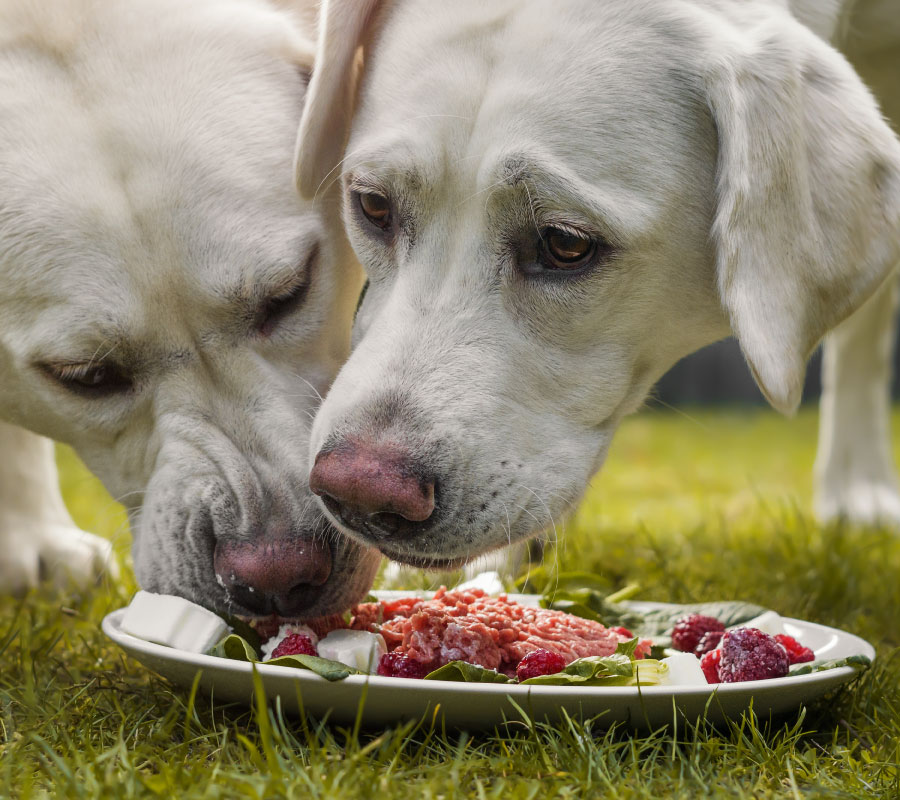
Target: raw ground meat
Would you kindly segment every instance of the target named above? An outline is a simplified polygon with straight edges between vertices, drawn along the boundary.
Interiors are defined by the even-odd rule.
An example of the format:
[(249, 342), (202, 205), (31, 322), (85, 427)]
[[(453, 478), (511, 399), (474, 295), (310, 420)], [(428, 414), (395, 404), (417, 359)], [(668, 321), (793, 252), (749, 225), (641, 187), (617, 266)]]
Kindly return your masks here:
[[(481, 590), (449, 591), (442, 587), (431, 600), (412, 598), (363, 604), (356, 607), (351, 625), (354, 629), (380, 632), (384, 637), (389, 651), (413, 659), (434, 669), (451, 661), (460, 660), (512, 675), (521, 659), (530, 652), (541, 649), (561, 655), (567, 663), (584, 656), (605, 656), (613, 653), (618, 643), (632, 638), (595, 622), (558, 611), (526, 606), (508, 600), (506, 595), (488, 596)], [(636, 656), (640, 658), (649, 654), (651, 643), (645, 639), (639, 641)]]

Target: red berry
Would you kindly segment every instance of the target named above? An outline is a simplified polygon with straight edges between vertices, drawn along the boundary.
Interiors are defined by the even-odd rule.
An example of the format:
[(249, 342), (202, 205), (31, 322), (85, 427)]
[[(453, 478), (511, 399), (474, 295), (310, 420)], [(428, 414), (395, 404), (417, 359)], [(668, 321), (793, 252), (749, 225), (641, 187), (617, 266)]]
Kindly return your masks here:
[(520, 682), (537, 676), (554, 674), (564, 670), (566, 662), (563, 656), (544, 649), (537, 649), (527, 654), (519, 663), (516, 670), (516, 677)]
[(717, 648), (724, 634), (724, 631), (707, 631), (701, 638), (699, 642), (693, 651), (698, 658), (711, 651)]
[(610, 629), (611, 631), (621, 635), (629, 639), (634, 638), (634, 634), (626, 628), (621, 626), (619, 627), (615, 627)]
[(720, 680), (724, 683), (759, 680), (787, 676), (789, 669), (789, 661), (786, 649), (771, 636), (757, 629), (751, 628), (739, 628), (728, 632), (723, 636), (719, 669)]
[(778, 634), (774, 637), (778, 643), (784, 646), (787, 651), (790, 665), (807, 662), (815, 660), (815, 654), (811, 649), (802, 645), (795, 639), (785, 634)]
[(285, 656), (305, 654), (314, 656), (318, 654), (309, 636), (301, 634), (290, 634), (273, 650), (271, 657), (272, 659)]
[(386, 677), (394, 677), (420, 679), (424, 678), (432, 669), (431, 665), (420, 662), (398, 653), (386, 653), (381, 657), (377, 670), (378, 675)]
[(698, 614), (690, 614), (676, 621), (672, 635), (672, 647), (680, 651), (693, 653), (704, 634), (710, 631), (725, 631), (725, 625), (715, 618)]
[(709, 684), (715, 684), (720, 682), (719, 675), (719, 667), (722, 651), (715, 649), (708, 652), (701, 657), (700, 666)]

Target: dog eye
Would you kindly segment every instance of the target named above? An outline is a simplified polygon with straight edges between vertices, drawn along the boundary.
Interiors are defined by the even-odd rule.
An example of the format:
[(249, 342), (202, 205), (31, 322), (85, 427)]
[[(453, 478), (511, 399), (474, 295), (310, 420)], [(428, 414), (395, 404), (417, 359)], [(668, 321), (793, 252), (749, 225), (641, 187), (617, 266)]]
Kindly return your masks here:
[(257, 332), (264, 336), (269, 336), (283, 319), (295, 311), (302, 303), (307, 293), (309, 286), (308, 280), (303, 280), (285, 291), (269, 298), (263, 303), (257, 314), (255, 325)]
[(357, 192), (357, 199), (360, 209), (365, 218), (373, 225), (381, 230), (388, 230), (392, 223), (391, 204), (389, 199), (385, 196), (381, 194), (372, 192)]
[(593, 260), (598, 248), (597, 240), (583, 233), (554, 227), (543, 228), (541, 236), (540, 248), (542, 265), (547, 269), (560, 270), (576, 270)]
[(133, 389), (133, 381), (122, 369), (113, 363), (100, 362), (48, 364), (42, 367), (46, 373), (67, 390), (84, 396), (96, 398), (128, 392)]

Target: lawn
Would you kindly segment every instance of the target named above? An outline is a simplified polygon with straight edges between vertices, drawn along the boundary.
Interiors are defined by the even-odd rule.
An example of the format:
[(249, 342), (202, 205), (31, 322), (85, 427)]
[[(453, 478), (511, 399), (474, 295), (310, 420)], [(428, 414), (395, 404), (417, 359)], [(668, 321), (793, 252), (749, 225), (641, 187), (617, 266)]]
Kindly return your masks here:
[[(560, 532), (548, 561), (562, 570), (587, 568), (603, 576), (611, 589), (639, 582), (643, 599), (683, 602), (738, 597), (784, 613), (846, 628), (877, 644), (877, 664), (850, 689), (784, 720), (757, 720), (750, 714), (729, 729), (698, 728), (634, 736), (586, 721), (557, 726), (523, 725), (489, 735), (472, 735), (410, 725), (360, 734), (241, 708), (215, 706), (154, 676), (105, 641), (97, 626), (105, 613), (126, 603), (135, 587), (130, 574), (117, 586), (105, 585), (86, 597), (62, 599), (41, 591), (22, 601), (0, 600), (0, 792), (18, 797), (253, 797), (402, 798), (695, 797), (900, 797), (900, 538), (886, 532), (817, 526), (809, 515), (816, 418), (810, 409), (788, 422), (767, 411), (675, 413), (651, 410), (629, 420), (620, 432), (607, 465), (573, 519)], [(79, 524), (113, 538), (126, 559), (128, 540), (123, 514), (69, 452), (60, 452), (65, 495)]]

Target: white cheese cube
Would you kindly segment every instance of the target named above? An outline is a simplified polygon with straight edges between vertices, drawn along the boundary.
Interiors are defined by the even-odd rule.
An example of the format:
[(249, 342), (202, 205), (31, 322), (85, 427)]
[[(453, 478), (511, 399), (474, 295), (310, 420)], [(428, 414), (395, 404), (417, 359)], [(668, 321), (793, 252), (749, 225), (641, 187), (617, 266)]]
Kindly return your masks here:
[(498, 572), (496, 571), (487, 571), (478, 574), (455, 587), (454, 591), (463, 590), (480, 589), (489, 595), (495, 595), (504, 592), (505, 588)]
[(781, 618), (775, 611), (767, 611), (757, 617), (734, 627), (756, 628), (772, 636), (786, 633)]
[(340, 629), (331, 632), (319, 641), (318, 648), (318, 653), (320, 657), (337, 661), (364, 672), (375, 672), (381, 657), (387, 652), (386, 644), (381, 634), (354, 630)]
[(190, 652), (205, 653), (228, 632), (228, 626), (218, 615), (181, 597), (138, 591), (123, 616), (120, 627), (123, 632), (144, 640)]
[(668, 665), (668, 674), (665, 682), (674, 685), (707, 685), (707, 681), (700, 666), (700, 659), (691, 653), (680, 652), (662, 659), (661, 663)]

